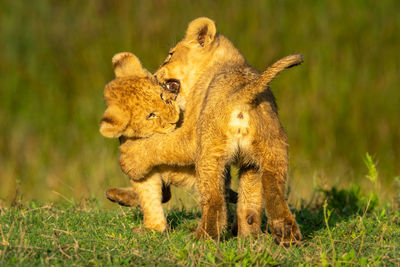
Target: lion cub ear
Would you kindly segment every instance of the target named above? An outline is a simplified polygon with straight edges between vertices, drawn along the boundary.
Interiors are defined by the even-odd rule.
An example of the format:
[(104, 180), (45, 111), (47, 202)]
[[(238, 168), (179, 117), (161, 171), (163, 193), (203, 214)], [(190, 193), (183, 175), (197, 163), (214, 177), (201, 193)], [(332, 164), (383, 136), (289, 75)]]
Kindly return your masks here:
[(189, 41), (195, 41), (199, 43), (202, 47), (206, 47), (207, 46), (213, 42), (216, 34), (216, 27), (214, 22), (210, 19), (205, 17), (201, 17), (194, 20), (190, 23), (186, 32), (186, 34), (185, 39)]
[(149, 75), (149, 72), (145, 69), (142, 66), (139, 60), (136, 56), (131, 53), (127, 52), (123, 52), (115, 55), (114, 55), (112, 59), (112, 63), (114, 68), (114, 72), (117, 78), (130, 76), (145, 77)]
[(117, 138), (121, 136), (127, 125), (128, 124), (129, 114), (117, 106), (113, 105), (107, 108), (101, 120), (100, 125), (100, 133), (104, 136), (110, 138)]

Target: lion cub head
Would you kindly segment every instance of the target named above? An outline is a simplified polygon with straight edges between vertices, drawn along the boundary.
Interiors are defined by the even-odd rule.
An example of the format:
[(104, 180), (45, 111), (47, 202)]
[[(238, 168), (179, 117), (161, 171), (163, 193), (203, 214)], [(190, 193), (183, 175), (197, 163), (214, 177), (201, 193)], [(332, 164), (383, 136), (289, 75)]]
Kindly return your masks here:
[(119, 53), (114, 56), (112, 61), (116, 78), (105, 86), (104, 92), (104, 96), (107, 106), (100, 123), (100, 131), (103, 136), (110, 138), (117, 138), (122, 136), (130, 138), (140, 138), (147, 137), (155, 133), (167, 133), (173, 131), (179, 119), (179, 109), (174, 100), (175, 95), (165, 91), (159, 84), (152, 74), (142, 67), (140, 62), (137, 57), (130, 53)]
[[(182, 98), (186, 98), (189, 94), (189, 90), (193, 87), (199, 76), (203, 72), (207, 70), (214, 60), (221, 57), (226, 59), (224, 49), (229, 49), (229, 41), (217, 33), (215, 22), (208, 18), (202, 17), (194, 20), (188, 26), (184, 39), (177, 43), (175, 47), (171, 48), (167, 57), (156, 73), (157, 78), (161, 83), (165, 84), (167, 88), (172, 89), (181, 86), (181, 91), (177, 99), (182, 109), (184, 105)], [(219, 53), (215, 52), (219, 49)]]

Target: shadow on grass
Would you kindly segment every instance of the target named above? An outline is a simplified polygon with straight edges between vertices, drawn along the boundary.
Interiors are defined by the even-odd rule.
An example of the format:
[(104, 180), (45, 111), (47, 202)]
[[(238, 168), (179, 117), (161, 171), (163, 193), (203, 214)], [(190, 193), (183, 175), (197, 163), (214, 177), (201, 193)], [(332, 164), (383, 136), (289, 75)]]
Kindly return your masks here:
[[(365, 196), (361, 194), (359, 186), (352, 186), (347, 189), (338, 189), (334, 187), (328, 190), (321, 189), (315, 192), (315, 196), (307, 203), (303, 202), (298, 209), (292, 210), (296, 215), (296, 219), (303, 235), (303, 240), (311, 239), (316, 231), (327, 228), (324, 213), (324, 203), (327, 203), (326, 209), (330, 214), (327, 218), (329, 225), (333, 226), (341, 222), (349, 220), (355, 216), (362, 215), (366, 212), (370, 212), (378, 205), (378, 200), (376, 195)], [(189, 212), (184, 210), (170, 210), (167, 215), (167, 219), (171, 229), (188, 229), (194, 231), (202, 214), (198, 211)], [(230, 211), (229, 224), (232, 225), (234, 218), (236, 205), (230, 204)], [(267, 228), (267, 218), (263, 215), (262, 226), (263, 230)], [(229, 230), (224, 237), (228, 239), (234, 236)]]
[[(374, 194), (367, 196), (361, 194), (359, 186), (351, 186), (350, 188), (338, 190), (335, 186), (329, 190), (318, 190), (315, 197), (308, 203), (303, 203), (299, 209), (294, 211), (298, 223), (304, 239), (308, 239), (312, 237), (314, 233), (327, 227), (326, 225), (325, 218), (327, 218), (329, 225), (333, 226), (340, 222), (350, 220), (353, 216), (362, 215), (367, 212), (370, 212), (376, 208), (378, 204), (378, 197)], [(326, 203), (326, 215), (329, 211), (329, 216), (324, 215), (324, 203)]]
[(191, 231), (195, 230), (197, 220), (199, 220), (202, 214), (198, 211), (187, 211), (183, 209), (181, 210), (172, 210), (167, 213), (167, 220), (171, 229), (174, 229), (187, 228)]

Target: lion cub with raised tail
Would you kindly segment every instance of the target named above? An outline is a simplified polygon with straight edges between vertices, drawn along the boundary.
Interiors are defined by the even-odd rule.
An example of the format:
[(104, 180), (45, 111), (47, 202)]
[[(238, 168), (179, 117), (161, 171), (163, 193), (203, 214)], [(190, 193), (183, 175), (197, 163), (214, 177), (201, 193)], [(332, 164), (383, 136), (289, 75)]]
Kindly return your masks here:
[[(260, 234), (262, 207), (265, 207), (270, 230), (277, 243), (285, 245), (300, 242), (301, 235), (294, 216), (290, 211), (284, 195), (284, 191), (288, 168), (288, 144), (286, 134), (279, 120), (274, 96), (268, 85), (277, 74), (284, 69), (302, 63), (302, 55), (288, 56), (276, 62), (261, 75), (247, 63), (245, 59), (227, 38), (217, 33), (215, 23), (207, 18), (198, 18), (190, 23), (183, 40), (171, 49), (168, 57), (156, 73), (157, 79), (168, 87), (174, 87), (178, 81), (182, 86), (176, 102), (185, 110), (183, 123), (180, 128), (168, 134), (162, 135), (157, 134), (137, 142), (127, 142), (121, 146), (121, 154), (120, 161), (123, 171), (129, 175), (132, 180), (140, 179), (155, 166), (166, 163), (183, 165), (196, 164), (196, 185), (201, 197), (202, 217), (196, 233), (197, 237), (209, 237), (218, 238), (227, 225), (227, 209), (224, 197), (224, 171), (226, 165), (236, 162), (240, 167), (240, 185), (237, 211), (238, 227), (238, 235), (242, 237)], [(152, 155), (144, 162), (145, 155)]]
[[(112, 60), (116, 78), (105, 86), (104, 93), (107, 108), (100, 123), (100, 131), (103, 136), (111, 138), (120, 138), (122, 143), (127, 139), (134, 140), (142, 138), (147, 138), (155, 133), (164, 134), (174, 130), (180, 116), (180, 109), (174, 101), (179, 90), (179, 87), (165, 89), (161, 87), (153, 75), (143, 68), (140, 62), (133, 54), (124, 52), (115, 55)], [(131, 187), (125, 188), (112, 188), (106, 191), (107, 199), (125, 206), (133, 206), (140, 205), (143, 212), (145, 228), (164, 231), (166, 227), (166, 221), (161, 204), (168, 201), (171, 197), (170, 185), (181, 186), (192, 186), (195, 182), (195, 172), (193, 166), (159, 166), (153, 170), (140, 181), (131, 181)], [(232, 203), (237, 201), (237, 193), (228, 189), (229, 199)]]

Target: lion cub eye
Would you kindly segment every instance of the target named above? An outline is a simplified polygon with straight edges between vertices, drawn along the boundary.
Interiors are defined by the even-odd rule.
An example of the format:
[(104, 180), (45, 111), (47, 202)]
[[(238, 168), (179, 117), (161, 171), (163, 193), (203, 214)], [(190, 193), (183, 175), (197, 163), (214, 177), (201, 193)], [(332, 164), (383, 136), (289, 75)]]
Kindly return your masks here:
[(151, 112), (147, 117), (146, 119), (148, 120), (149, 119), (155, 118), (158, 116), (153, 112)]
[(170, 61), (172, 57), (172, 56), (174, 53), (174, 51), (170, 51), (167, 57), (162, 65), (164, 65)]

